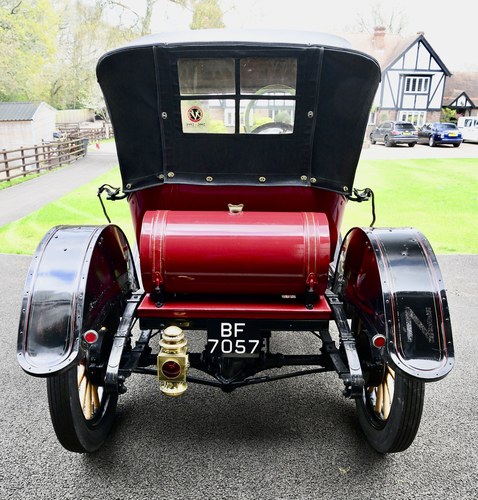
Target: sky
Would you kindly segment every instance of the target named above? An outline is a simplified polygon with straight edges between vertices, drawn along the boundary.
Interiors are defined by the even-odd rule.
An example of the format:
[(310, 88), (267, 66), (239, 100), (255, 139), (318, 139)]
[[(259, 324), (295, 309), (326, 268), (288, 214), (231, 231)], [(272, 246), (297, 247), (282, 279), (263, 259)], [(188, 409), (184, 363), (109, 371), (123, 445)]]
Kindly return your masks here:
[[(453, 2), (446, 0), (425, 1), (421, 0), (335, 0), (324, 2), (320, 0), (219, 0), (224, 12), (224, 20), (227, 28), (293, 29), (334, 33), (341, 33), (355, 31), (360, 18), (369, 20), (372, 25), (371, 12), (378, 7), (388, 21), (393, 13), (396, 19), (402, 20), (403, 28), (402, 33), (405, 37), (424, 31), (425, 37), (450, 71), (478, 70), (478, 54), (476, 38), (478, 13), (478, 0), (460, 0)], [(160, 0), (155, 13), (154, 31), (171, 31), (188, 29), (190, 17), (181, 9), (167, 0)]]

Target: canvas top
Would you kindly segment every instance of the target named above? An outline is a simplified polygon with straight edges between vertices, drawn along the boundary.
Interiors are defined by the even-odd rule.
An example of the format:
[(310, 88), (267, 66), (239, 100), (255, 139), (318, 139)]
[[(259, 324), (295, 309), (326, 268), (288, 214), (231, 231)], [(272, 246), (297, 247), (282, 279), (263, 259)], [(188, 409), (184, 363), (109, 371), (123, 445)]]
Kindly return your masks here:
[(97, 76), (105, 97), (114, 129), (124, 191), (129, 192), (163, 183), (315, 186), (347, 194), (351, 191), (371, 106), (380, 78), (379, 64), (368, 55), (352, 50), (343, 38), (318, 33), (302, 32), (204, 30), (148, 36), (106, 54), (98, 61)]

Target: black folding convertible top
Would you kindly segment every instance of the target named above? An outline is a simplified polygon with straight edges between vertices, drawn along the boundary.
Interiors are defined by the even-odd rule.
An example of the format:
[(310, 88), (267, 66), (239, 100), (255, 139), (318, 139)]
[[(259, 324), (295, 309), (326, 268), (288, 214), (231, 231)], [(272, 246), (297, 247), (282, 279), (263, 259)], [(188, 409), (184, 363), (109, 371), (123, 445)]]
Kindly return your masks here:
[[(106, 54), (98, 62), (97, 77), (105, 97), (114, 129), (124, 191), (129, 192), (167, 182), (200, 184), (317, 186), (347, 194), (351, 191), (370, 109), (380, 78), (380, 70), (377, 62), (369, 56), (350, 49), (346, 41), (340, 38), (316, 33), (289, 32), (232, 32), (225, 30), (205, 30), (149, 36)], [(295, 120), (293, 132), (273, 135), (249, 133), (239, 133), (239, 116), (236, 120), (236, 133), (185, 133), (181, 115), (181, 96), (178, 78), (178, 60), (225, 58), (238, 62), (244, 58), (271, 58), (296, 59), (297, 85), (295, 96)], [(238, 84), (230, 97), (239, 114), (240, 90)]]

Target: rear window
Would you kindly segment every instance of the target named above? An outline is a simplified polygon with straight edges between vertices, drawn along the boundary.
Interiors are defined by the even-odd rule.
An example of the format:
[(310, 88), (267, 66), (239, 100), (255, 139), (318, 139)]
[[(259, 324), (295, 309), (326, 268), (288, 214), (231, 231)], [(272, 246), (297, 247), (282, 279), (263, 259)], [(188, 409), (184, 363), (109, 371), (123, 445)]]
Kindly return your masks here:
[(399, 123), (397, 124), (396, 125), (396, 129), (399, 130), (406, 130), (415, 131), (415, 128), (413, 124), (411, 123)]
[(271, 134), (292, 133), (294, 128), (296, 101), (297, 59), (284, 57), (271, 58), (259, 57), (251, 57), (242, 59), (224, 58), (179, 59), (177, 63), (181, 106), (181, 124), (183, 133), (212, 133), (233, 134), (266, 133)]
[(443, 124), (438, 124), (437, 127), (438, 130), (449, 130), (458, 128), (456, 126), (456, 125), (449, 123), (445, 123)]

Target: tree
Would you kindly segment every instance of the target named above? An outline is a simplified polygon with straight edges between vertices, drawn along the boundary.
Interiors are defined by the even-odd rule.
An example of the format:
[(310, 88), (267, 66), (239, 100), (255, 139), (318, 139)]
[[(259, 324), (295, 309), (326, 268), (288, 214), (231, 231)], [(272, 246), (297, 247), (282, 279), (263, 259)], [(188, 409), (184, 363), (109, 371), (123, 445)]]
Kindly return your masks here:
[(54, 60), (57, 50), (56, 39), (59, 27), (59, 19), (51, 0), (0, 0), (0, 101), (45, 100), (48, 95), (48, 80), (47, 75), (48, 67)]
[(223, 20), (223, 13), (218, 3), (218, 0), (192, 0), (193, 14), (192, 24), (190, 25), (191, 29), (198, 29), (221, 28), (225, 27)]
[[(154, 9), (159, 0), (143, 0), (143, 8), (139, 6), (137, 1), (127, 0), (103, 0), (104, 6), (108, 6), (119, 14), (119, 25), (127, 28), (138, 36), (144, 36), (151, 33), (151, 28)], [(190, 0), (169, 0), (169, 1), (182, 7), (187, 8)], [(125, 20), (130, 17), (130, 20)]]
[(451, 122), (456, 123), (457, 121), (457, 111), (446, 107), (443, 107), (441, 111), (441, 115), (440, 120), (442, 122)]
[[(126, 27), (139, 36), (143, 36), (151, 33), (154, 10), (160, 0), (144, 0), (140, 3), (132, 0), (103, 0), (105, 5), (119, 14), (119, 25)], [(168, 0), (168, 1), (192, 12), (192, 21), (190, 25), (190, 29), (217, 28), (224, 28), (222, 11), (219, 5), (219, 0)]]
[(65, 5), (61, 17), (63, 22), (59, 33), (58, 42), (59, 50), (55, 64), (50, 67), (50, 103), (58, 109), (71, 109), (87, 107), (96, 108), (101, 101), (101, 93), (96, 81), (95, 69), (97, 61), (102, 54), (108, 50), (123, 43), (136, 35), (119, 27), (110, 25), (105, 18), (103, 4), (99, 1), (95, 3), (70, 0)]
[(358, 31), (372, 33), (376, 27), (384, 27), (387, 33), (401, 34), (406, 26), (407, 22), (406, 16), (403, 11), (398, 11), (394, 8), (387, 10), (380, 2), (373, 3), (367, 16), (364, 15), (362, 10), (357, 19), (357, 27)]

